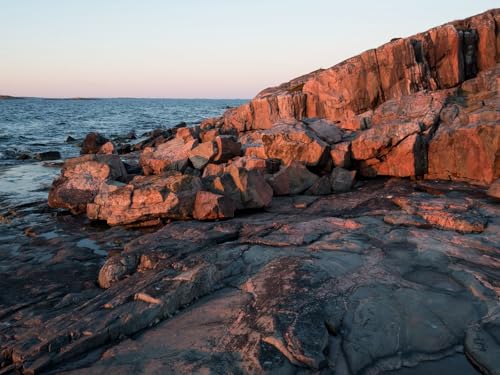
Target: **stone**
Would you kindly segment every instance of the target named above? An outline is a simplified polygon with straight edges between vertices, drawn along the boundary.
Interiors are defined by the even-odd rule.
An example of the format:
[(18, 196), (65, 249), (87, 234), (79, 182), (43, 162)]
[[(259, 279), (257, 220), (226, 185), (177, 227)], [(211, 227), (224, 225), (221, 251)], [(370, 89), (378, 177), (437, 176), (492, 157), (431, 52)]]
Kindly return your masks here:
[(61, 155), (60, 152), (56, 151), (49, 151), (45, 152), (35, 153), (34, 158), (38, 160), (43, 161), (57, 160), (61, 159)]
[(355, 178), (356, 174), (356, 171), (351, 171), (341, 168), (337, 167), (333, 169), (333, 170), (329, 178), (330, 180), (331, 188), (332, 192), (337, 193), (341, 193), (350, 191), (354, 183)]
[(273, 125), (272, 129), (262, 132), (262, 139), (265, 149), (266, 155), (270, 158), (279, 159), (285, 165), (289, 165), (293, 162), (299, 162), (309, 166), (317, 166), (321, 161), (327, 149), (327, 144), (316, 136), (312, 131), (308, 130), (300, 123), (286, 124), (281, 123)]
[(318, 196), (327, 195), (331, 194), (331, 189), (330, 176), (326, 175), (325, 175), (316, 180), (311, 186), (304, 194)]
[(195, 168), (201, 170), (217, 156), (218, 150), (216, 144), (211, 141), (207, 141), (209, 142), (204, 142), (200, 144), (194, 148), (189, 152), (189, 159)]
[(500, 179), (496, 179), (490, 186), (487, 192), (488, 196), (489, 196), (494, 199), (499, 200), (500, 200)]
[(333, 163), (333, 167), (348, 168), (352, 167), (351, 154), (351, 141), (341, 142), (331, 146), (330, 153)]
[(311, 130), (321, 139), (330, 145), (341, 141), (343, 134), (341, 130), (333, 123), (323, 119), (304, 119), (303, 122), (306, 123), (307, 127)]
[(185, 123), (184, 122), (182, 126), (177, 128), (175, 135), (176, 138), (178, 138), (182, 139), (185, 143), (193, 141), (199, 141), (199, 134), (200, 130), (199, 127), (187, 127)]
[(108, 139), (99, 133), (95, 132), (92, 132), (87, 134), (83, 141), (80, 152), (81, 155), (88, 154), (96, 154), (103, 145), (108, 142)]
[(257, 170), (248, 170), (232, 165), (230, 165), (222, 176), (214, 178), (209, 185), (211, 191), (217, 194), (221, 194), (232, 199), (236, 205), (236, 209), (252, 209), (269, 207), (272, 201), (273, 191), (271, 187), (266, 181), (263, 174)]
[(161, 144), (155, 148), (145, 148), (140, 158), (140, 164), (144, 171), (145, 175), (157, 174), (158, 175), (168, 170), (184, 171), (188, 166), (190, 152), (199, 144), (195, 139), (189, 140), (185, 143), (182, 137), (177, 137), (167, 142)]
[(295, 162), (287, 166), (283, 166), (280, 171), (273, 175), (267, 180), (273, 189), (274, 195), (294, 195), (301, 194), (312, 186), (319, 178), (318, 176), (308, 170), (303, 164)]
[(241, 145), (233, 136), (227, 135), (221, 135), (216, 137), (215, 138), (215, 143), (217, 147), (218, 152), (214, 159), (217, 162), (224, 163), (237, 156), (240, 156), (241, 152)]
[(225, 165), (226, 164), (217, 164), (209, 163), (204, 168), (202, 176), (203, 178), (213, 176), (220, 176), (224, 173)]
[(117, 152), (113, 143), (111, 142), (106, 142), (106, 143), (102, 145), (99, 149), (98, 154), (108, 154), (108, 155), (112, 154), (116, 154)]
[(247, 170), (256, 170), (264, 173), (268, 172), (269, 166), (268, 160), (260, 159), (262, 158), (243, 156), (245, 157), (237, 157), (230, 161), (230, 165), (233, 165), (239, 168), (243, 168)]
[(225, 219), (234, 217), (236, 207), (234, 203), (230, 198), (223, 195), (213, 193), (205, 191), (199, 191), (196, 196), (193, 215), (196, 220), (212, 220)]
[(197, 176), (183, 175), (179, 172), (172, 171), (162, 176), (135, 176), (128, 185), (104, 184), (100, 189), (93, 202), (87, 206), (87, 216), (93, 220), (105, 220), (110, 226), (125, 225), (157, 219), (187, 219), (192, 218), (197, 193), (202, 187), (201, 181)]
[(64, 164), (60, 175), (53, 183), (48, 196), (48, 203), (51, 208), (64, 208), (76, 213), (86, 212), (87, 204), (92, 202), (104, 184), (108, 181), (125, 181), (127, 177), (127, 173), (125, 168), (119, 157), (115, 155), (100, 155), (90, 154), (75, 158), (66, 160)]
[(216, 137), (220, 135), (220, 130), (216, 128), (217, 129), (202, 130), (200, 133), (200, 138), (202, 142), (209, 142), (214, 141)]
[(361, 162), (360, 169), (362, 175), (370, 177), (374, 177), (378, 175), (385, 175), (402, 177), (419, 176), (425, 173), (427, 166), (427, 162), (425, 142), (420, 134), (421, 126), (419, 122), (408, 122), (410, 123), (380, 125), (364, 131), (360, 132), (352, 142), (351, 149), (353, 158)]

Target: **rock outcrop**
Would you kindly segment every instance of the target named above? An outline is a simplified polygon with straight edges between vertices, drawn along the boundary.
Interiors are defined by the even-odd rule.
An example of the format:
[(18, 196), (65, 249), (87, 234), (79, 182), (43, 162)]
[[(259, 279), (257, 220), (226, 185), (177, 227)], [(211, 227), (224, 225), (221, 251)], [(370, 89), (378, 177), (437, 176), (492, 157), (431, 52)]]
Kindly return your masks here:
[(55, 180), (49, 193), (48, 200), (49, 206), (53, 208), (63, 208), (68, 209), (75, 213), (85, 212), (87, 204), (92, 202), (103, 186), (112, 181), (125, 181), (127, 177), (127, 173), (123, 164), (117, 155), (100, 155), (90, 154), (75, 158), (66, 160), (62, 169), (61, 176)]

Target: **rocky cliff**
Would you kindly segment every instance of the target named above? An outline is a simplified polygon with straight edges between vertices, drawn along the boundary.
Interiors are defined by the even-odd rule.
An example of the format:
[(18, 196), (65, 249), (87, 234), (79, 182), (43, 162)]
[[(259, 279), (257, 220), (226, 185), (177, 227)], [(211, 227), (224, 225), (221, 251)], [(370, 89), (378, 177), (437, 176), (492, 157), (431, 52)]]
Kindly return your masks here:
[[(332, 125), (356, 135), (353, 152), (356, 167), (365, 175), (411, 176), (428, 174), (429, 178), (462, 180), (482, 184), (490, 184), (499, 174), (498, 150), (499, 146), (498, 73), (497, 65), (500, 61), (500, 9), (495, 9), (467, 19), (452, 22), (404, 39), (396, 39), (382, 46), (365, 52), (330, 68), (316, 71), (275, 87), (263, 90), (249, 103), (226, 112), (222, 118), (210, 121), (223, 129), (243, 132), (270, 129), (277, 123), (316, 118), (328, 120)], [(378, 151), (369, 153), (359, 151), (365, 144), (381, 137), (396, 127), (403, 129), (411, 122), (420, 126), (420, 131), (414, 128), (397, 139), (395, 144), (380, 144)]]

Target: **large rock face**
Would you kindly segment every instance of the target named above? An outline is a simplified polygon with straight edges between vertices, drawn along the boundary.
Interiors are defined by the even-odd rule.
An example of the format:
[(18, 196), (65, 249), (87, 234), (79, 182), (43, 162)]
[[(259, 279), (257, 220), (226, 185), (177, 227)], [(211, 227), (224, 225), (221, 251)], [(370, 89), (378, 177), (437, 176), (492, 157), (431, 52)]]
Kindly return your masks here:
[(85, 212), (87, 203), (92, 202), (100, 189), (108, 181), (112, 181), (119, 180), (124, 181), (127, 177), (127, 173), (123, 164), (118, 156), (114, 155), (100, 155), (90, 154), (75, 158), (66, 160), (62, 169), (61, 176), (54, 181), (49, 193), (48, 202), (49, 206), (53, 208), (63, 208), (68, 209), (75, 213)]
[(500, 61), (500, 35), (498, 26), (500, 10), (496, 9), (462, 21), (456, 21), (404, 39), (398, 39), (372, 50), (367, 51), (330, 68), (313, 72), (276, 87), (267, 89), (258, 94), (249, 104), (228, 111), (224, 116), (225, 127), (243, 130), (271, 128), (275, 122), (306, 117), (320, 117), (350, 127), (356, 116), (373, 109), (387, 100), (399, 98), (423, 90), (435, 90), (455, 87), (465, 80), (474, 77), (477, 72), (491, 68)]
[(175, 138), (154, 148), (146, 148), (140, 158), (140, 163), (146, 175), (156, 174), (160, 174), (168, 170), (183, 171), (187, 168), (191, 154), (191, 150), (198, 146), (198, 141), (194, 139), (189, 138), (185, 140), (180, 136)]
[[(497, 97), (500, 56), (500, 8), (460, 21), (456, 21), (404, 39), (396, 39), (380, 47), (362, 53), (330, 68), (313, 72), (277, 86), (263, 90), (249, 103), (227, 111), (221, 119), (211, 121), (212, 125), (227, 131), (236, 131), (243, 135), (245, 155), (280, 159), (285, 165), (298, 161), (311, 167), (324, 162), (325, 145), (332, 149), (331, 160), (336, 166), (358, 169), (362, 175), (370, 177), (380, 175), (404, 177), (425, 176), (432, 178), (460, 180), (488, 185), (498, 174), (498, 99), (482, 100), (490, 95)], [(454, 100), (466, 114), (452, 124), (447, 122)], [(475, 89), (476, 100), (470, 100), (470, 89)], [(352, 147), (353, 164), (350, 159), (350, 142), (353, 138)], [(321, 168), (321, 173), (328, 172), (332, 165)], [(260, 141), (254, 134), (261, 134)], [(297, 120), (306, 123), (297, 125)]]

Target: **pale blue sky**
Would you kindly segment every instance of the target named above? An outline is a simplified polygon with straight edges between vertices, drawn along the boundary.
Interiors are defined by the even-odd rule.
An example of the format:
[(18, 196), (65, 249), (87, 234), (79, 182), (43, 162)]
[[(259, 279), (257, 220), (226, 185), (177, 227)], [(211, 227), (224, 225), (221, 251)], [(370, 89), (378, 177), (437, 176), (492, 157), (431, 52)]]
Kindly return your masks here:
[(454, 19), (463, 18), (500, 5), (499, 0), (424, 0), (414, 1), (392, 0), (369, 1), (297, 0), (69, 0), (0, 0), (0, 94), (60, 97), (88, 96), (97, 97), (169, 97), (250, 98), (263, 88), (280, 83), (321, 67), (328, 67), (351, 56), (384, 43), (395, 37), (408, 36)]

